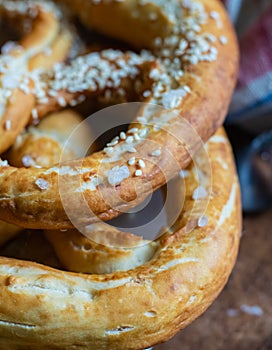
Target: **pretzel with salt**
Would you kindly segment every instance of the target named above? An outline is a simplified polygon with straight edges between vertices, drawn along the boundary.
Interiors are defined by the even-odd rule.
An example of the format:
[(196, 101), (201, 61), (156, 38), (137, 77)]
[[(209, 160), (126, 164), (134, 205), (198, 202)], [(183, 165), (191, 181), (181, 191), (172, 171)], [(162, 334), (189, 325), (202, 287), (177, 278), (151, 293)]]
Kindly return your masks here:
[[(75, 265), (82, 264), (82, 259), (77, 255), (84, 254), (98, 258), (86, 261), (88, 269), (102, 269), (105, 274), (86, 274), (67, 272), (30, 262), (0, 257), (0, 345), (9, 350), (22, 349), (36, 350), (55, 349), (85, 349), (138, 350), (150, 347), (168, 339), (204, 312), (221, 290), (225, 284), (235, 261), (241, 230), (241, 217), (239, 187), (235, 170), (231, 148), (224, 133), (220, 131), (208, 142), (207, 147), (212, 173), (211, 198), (195, 197), (195, 191), (200, 185), (205, 186), (205, 169), (190, 169), (185, 179), (186, 198), (184, 206), (175, 224), (166, 232), (153, 242), (147, 242), (141, 247), (124, 246), (122, 250), (108, 247), (95, 251), (86, 247), (85, 251), (70, 255), (69, 263)], [(86, 243), (69, 236), (63, 237), (66, 248), (70, 239), (78, 244), (78, 248)], [(203, 200), (206, 204), (209, 199), (205, 213), (192, 210), (196, 203), (201, 207)], [(199, 183), (197, 174), (199, 170), (204, 172), (203, 182)], [(53, 247), (60, 253), (62, 247), (56, 245), (58, 238)], [(177, 183), (177, 193), (181, 187), (183, 182)], [(124, 271), (119, 270), (119, 261)], [(104, 261), (100, 256), (104, 251)], [(205, 188), (208, 196), (209, 189)]]
[[(79, 134), (77, 140), (76, 137), (70, 145), (63, 150), (63, 147), (67, 139), (71, 133), (82, 121), (82, 117), (73, 111), (71, 110), (65, 110), (63, 111), (52, 114), (44, 120), (36, 127), (31, 127), (24, 133), (18, 137), (15, 143), (7, 154), (7, 158), (12, 165), (19, 167), (41, 167), (52, 166), (59, 163), (60, 159), (69, 160), (84, 154), (84, 150), (82, 147), (82, 140), (88, 140), (90, 136), (91, 130), (85, 130)], [(24, 229), (15, 225), (9, 224), (3, 221), (0, 221), (0, 247), (15, 236)], [(65, 119), (65, 125), (62, 124)]]
[[(109, 49), (77, 58), (68, 64), (57, 64), (52, 70), (36, 71), (25, 77), (29, 84), (34, 86), (24, 98), (35, 102), (32, 113), (42, 116), (51, 110), (77, 104), (88, 95), (104, 98), (109, 102), (137, 100), (148, 102), (141, 110), (132, 126), (112, 140), (105, 149), (84, 159), (63, 164), (58, 167), (43, 169), (18, 169), (10, 166), (5, 162), (1, 162), (0, 173), (0, 217), (10, 222), (29, 228), (62, 229), (71, 228), (71, 223), (65, 212), (59, 191), (59, 181), (67, 183), (70, 199), (78, 194), (84, 197), (91, 211), (82, 221), (89, 224), (100, 219), (107, 220), (116, 216), (138, 196), (138, 201), (142, 201), (150, 192), (163, 185), (167, 178), (175, 174), (174, 164), (185, 168), (190, 159), (189, 153), (193, 153), (201, 146), (196, 134), (205, 142), (222, 123), (225, 116), (236, 79), (238, 56), (235, 35), (225, 11), (218, 1), (203, 0), (199, 1), (175, 0), (165, 2), (157, 1), (130, 0), (120, 1), (90, 1), (81, 1), (82, 7), (78, 7), (79, 15), (86, 24), (86, 17), (95, 30), (126, 41), (134, 47), (146, 49), (139, 54)], [(164, 107), (164, 111), (152, 110), (153, 104)], [(185, 128), (188, 124), (196, 132), (192, 134)], [(169, 153), (175, 158), (172, 162), (168, 158)], [(104, 198), (111, 198), (110, 206)], [(45, 101), (39, 98), (40, 94), (45, 97)], [(132, 30), (136, 24), (138, 30)]]
[[(7, 150), (14, 142), (16, 138), (23, 130), (29, 121), (34, 104), (34, 100), (33, 96), (29, 95), (29, 87), (24, 82), (24, 76), (27, 72), (43, 68), (50, 68), (56, 63), (64, 60), (67, 56), (72, 43), (72, 35), (68, 28), (60, 25), (58, 8), (52, 3), (48, 2), (44, 3), (35, 1), (20, 1), (0, 0), (0, 20), (19, 21), (23, 21), (22, 30), (25, 34), (19, 42), (8, 42), (3, 46), (0, 58), (0, 154)], [(29, 26), (32, 28), (29, 33)]]

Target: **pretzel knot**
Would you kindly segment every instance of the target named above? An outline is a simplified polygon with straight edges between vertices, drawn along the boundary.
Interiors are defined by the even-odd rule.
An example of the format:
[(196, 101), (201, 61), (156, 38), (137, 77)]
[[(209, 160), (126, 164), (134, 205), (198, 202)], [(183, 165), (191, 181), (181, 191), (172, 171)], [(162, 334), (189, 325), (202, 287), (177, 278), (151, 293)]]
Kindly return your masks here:
[[(107, 157), (111, 168), (122, 167), (130, 152), (137, 154), (137, 150), (147, 140), (156, 140), (158, 148), (171, 150), (183, 168), (188, 162), (189, 156), (184, 146), (167, 135), (158, 126), (172, 126), (179, 121), (176, 113), (170, 113), (174, 110), (193, 127), (205, 142), (223, 121), (234, 84), (237, 65), (237, 48), (231, 27), (225, 14), (217, 2), (200, 2), (172, 1), (165, 3), (138, 1), (109, 1), (103, 2), (82, 1), (83, 10), (78, 14), (84, 17), (87, 12), (90, 23), (96, 30), (123, 39), (138, 48), (145, 44), (148, 49), (138, 54), (113, 50), (106, 50), (79, 57), (67, 64), (57, 64), (50, 70), (39, 69), (29, 72), (24, 68), (15, 88), (11, 88), (13, 81), (7, 83), (5, 79), (10, 64), (3, 64), (2, 87), (3, 101), (1, 145), (4, 139), (1, 149), (5, 150), (11, 141), (10, 133), (14, 135), (18, 133), (17, 123), (25, 125), (31, 114), (35, 117), (42, 117), (45, 113), (70, 105), (74, 106), (88, 95), (107, 98), (108, 102), (139, 100), (169, 108), (169, 114), (153, 115), (149, 106), (141, 110), (132, 131), (128, 132), (131, 137), (113, 143), (102, 152), (85, 159), (80, 166), (80, 171), (76, 171), (78, 164), (73, 162), (65, 165), (65, 173), (61, 168), (41, 169), (15, 169), (2, 164), (0, 182), (0, 217), (25, 227), (34, 228), (69, 228), (71, 225), (62, 207), (57, 184), (58, 176), (66, 176), (67, 183), (83, 183), (84, 195), (93, 213), (105, 219), (109, 219), (118, 214), (118, 198), (114, 203), (114, 208), (109, 208), (102, 199), (107, 197), (111, 186), (106, 175), (108, 168), (99, 178), (100, 192), (92, 185), (97, 179), (99, 165)], [(37, 30), (44, 24), (40, 22), (41, 13), (57, 26), (56, 16), (49, 11), (50, 5), (44, 9), (40, 3), (1, 1), (3, 11), (17, 11), (21, 15), (33, 14), (39, 26), (27, 37), (34, 46), (23, 48), (20, 57), (27, 57), (35, 51), (34, 37), (38, 35)], [(130, 188), (137, 180), (139, 189), (146, 178), (151, 181), (153, 189), (159, 188), (165, 181), (155, 166), (147, 163), (143, 175), (135, 179), (133, 169), (127, 167), (127, 176), (120, 184), (118, 192), (122, 198), (123, 188)], [(171, 173), (172, 165), (166, 163), (163, 153), (157, 160), (164, 165), (163, 173)], [(191, 140), (189, 136), (185, 146), (193, 151), (198, 147), (195, 138)], [(39, 178), (49, 185), (42, 191), (36, 184)], [(142, 27), (145, 23), (146, 34), (141, 36), (141, 30), (133, 31), (132, 26)], [(108, 14), (113, 13), (117, 26), (105, 25), (113, 17)], [(127, 203), (134, 199), (135, 195), (131, 190), (126, 197)], [(49, 31), (45, 32), (44, 44), (48, 44)], [(139, 199), (147, 194), (143, 185), (143, 193), (138, 193)], [(154, 150), (146, 149), (145, 160)], [(7, 61), (11, 54), (2, 56), (3, 62)], [(89, 179), (83, 178), (84, 173), (93, 174)], [(180, 127), (177, 123), (171, 132)], [(128, 38), (127, 24), (131, 30)], [(128, 148), (127, 141), (132, 140)], [(22, 202), (22, 191), (25, 197)], [(146, 127), (145, 123), (152, 126)]]
[[(240, 230), (240, 212), (239, 189), (230, 148), (224, 132), (220, 130), (206, 146), (212, 172), (211, 193), (199, 186), (195, 169), (191, 166), (184, 181), (188, 190), (184, 206), (171, 229), (152, 242), (125, 235), (113, 229), (108, 232), (100, 221), (112, 220), (123, 211), (141, 202), (151, 193), (179, 174), (196, 157), (200, 163), (207, 163), (205, 157), (197, 153), (223, 123), (236, 80), (238, 60), (237, 44), (232, 27), (222, 6), (217, 0), (78, 0), (62, 0), (63, 9), (50, 2), (33, 0), (22, 1), (0, 0), (0, 15), (8, 21), (17, 21), (23, 36), (17, 44), (10, 42), (4, 45), (0, 59), (0, 155), (12, 147), (7, 156), (17, 167), (9, 165), (7, 159), (0, 161), (0, 219), (23, 228), (44, 230), (64, 268), (77, 273), (66, 272), (24, 261), (0, 259), (0, 292), (8, 303), (0, 304), (0, 330), (16, 348), (19, 339), (11, 340), (15, 331), (20, 339), (20, 345), (28, 348), (133, 349), (145, 348), (165, 340), (192, 321), (212, 302), (227, 280), (236, 256)], [(74, 150), (64, 154), (63, 162), (54, 165), (55, 160), (31, 162), (25, 158), (18, 137), (29, 124), (37, 124), (50, 113), (79, 105), (87, 99), (107, 105), (135, 101), (140, 102), (137, 114), (129, 127), (114, 137), (104, 149), (80, 159), (73, 160)], [(68, 17), (76, 16), (87, 28), (131, 46), (132, 50), (104, 49), (72, 58), (69, 54), (74, 35), (66, 23)], [(94, 239), (91, 244), (75, 230), (75, 225), (67, 211), (72, 212), (85, 229), (84, 234)], [(31, 139), (35, 147), (39, 144), (29, 129), (26, 140)], [(180, 178), (176, 185), (178, 195), (182, 193), (183, 186)], [(194, 207), (195, 200), (206, 213), (199, 213)], [(204, 182), (208, 175), (203, 164), (202, 170)], [(18, 153), (22, 154), (23, 163), (16, 161)], [(82, 210), (81, 201), (85, 202), (88, 210)], [(57, 121), (56, 127), (60, 133), (61, 127)], [(123, 246), (114, 245), (122, 240)]]

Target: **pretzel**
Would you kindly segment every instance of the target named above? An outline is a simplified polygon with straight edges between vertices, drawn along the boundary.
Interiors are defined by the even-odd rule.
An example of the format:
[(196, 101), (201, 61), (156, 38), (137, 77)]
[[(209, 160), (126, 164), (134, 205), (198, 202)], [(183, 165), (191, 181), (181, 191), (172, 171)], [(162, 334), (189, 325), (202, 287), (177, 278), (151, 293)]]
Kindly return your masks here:
[(17, 167), (23, 167), (27, 168), (32, 167), (48, 167), (59, 163), (60, 159), (69, 160), (82, 156), (84, 153), (82, 146), (84, 139), (89, 139), (91, 130), (84, 130), (84, 133), (80, 134), (78, 139), (73, 139), (74, 142), (69, 144), (69, 147), (64, 147), (65, 142), (71, 133), (83, 120), (81, 116), (75, 112), (67, 109), (61, 112), (57, 112), (50, 115), (45, 119), (36, 127), (30, 127), (26, 132), (19, 136), (7, 155), (8, 162)]
[[(197, 201), (201, 205), (203, 198), (193, 199), (196, 188), (200, 185), (194, 168), (190, 168), (185, 179), (186, 201), (178, 219), (172, 228), (156, 240), (144, 246), (145, 250), (156, 249), (138, 267), (130, 266), (128, 271), (89, 275), (62, 271), (30, 262), (4, 258), (0, 258), (0, 301), (1, 320), (0, 325), (0, 344), (9, 349), (67, 349), (75, 347), (82, 349), (141, 349), (149, 347), (166, 340), (191, 322), (205, 310), (219, 293), (226, 282), (236, 257), (241, 227), (240, 201), (239, 188), (230, 146), (225, 135), (221, 129), (209, 142), (206, 146), (211, 164), (212, 175), (211, 194), (206, 212), (201, 214), (193, 209)], [(103, 268), (106, 269), (110, 263), (105, 258)]]
[[(67, 138), (70, 134), (82, 121), (82, 117), (70, 110), (65, 110), (62, 112), (54, 113), (41, 122), (36, 128), (33, 127), (28, 129), (24, 134), (19, 136), (11, 149), (7, 155), (9, 162), (19, 167), (25, 167), (27, 168), (31, 166), (40, 167), (52, 166), (60, 162), (60, 158), (70, 160), (85, 153), (82, 147), (82, 140), (89, 138), (91, 130), (84, 130), (84, 133), (80, 133), (80, 137), (77, 141), (75, 138), (73, 143), (63, 151), (63, 146)], [(21, 232), (23, 228), (0, 221), (0, 246), (16, 236), (20, 232)], [(65, 125), (63, 125), (63, 120), (65, 120)]]
[(26, 29), (31, 23), (32, 27), (32, 31), (24, 35), (22, 40), (17, 43), (9, 42), (1, 49), (3, 53), (0, 57), (0, 154), (9, 148), (14, 142), (16, 138), (23, 130), (29, 121), (34, 102), (33, 96), (28, 95), (28, 86), (22, 82), (25, 72), (43, 68), (51, 68), (56, 63), (65, 59), (71, 46), (72, 38), (70, 31), (59, 23), (59, 13), (56, 6), (48, 2), (44, 3), (36, 1), (20, 1), (0, 0), (0, 15), (2, 18), (6, 17), (13, 21), (23, 20)]
[[(136, 197), (135, 186), (138, 190), (137, 194), (139, 203), (152, 191), (160, 187), (177, 171), (172, 164), (177, 163), (184, 168), (190, 161), (189, 153), (194, 153), (199, 147), (201, 141), (186, 129), (187, 122), (203, 141), (207, 140), (223, 122), (236, 79), (238, 56), (235, 35), (225, 12), (218, 1), (203, 0), (199, 1), (173, 0), (167, 2), (126, 0), (121, 2), (113, 1), (82, 1), (76, 12), (85, 23), (90, 23), (97, 31), (122, 40), (139, 49), (147, 49), (138, 54), (109, 49), (79, 57), (67, 64), (57, 64), (52, 70), (38, 71), (26, 74), (23, 81), (28, 84), (29, 92), (19, 90), (18, 94), (24, 96), (24, 101), (14, 98), (10, 108), (24, 105), (25, 115), (32, 107), (32, 114), (42, 117), (50, 111), (69, 105), (75, 105), (88, 96), (104, 100), (110, 103), (130, 101), (135, 99), (150, 103), (142, 108), (129, 131), (115, 138), (104, 150), (84, 159), (48, 169), (19, 169), (9, 166), (3, 161), (0, 170), (0, 218), (28, 228), (64, 229), (73, 227), (66, 214), (60, 197), (58, 183), (63, 180), (69, 189), (71, 198), (80, 192), (93, 214), (82, 217), (82, 222), (90, 224), (100, 219), (107, 220), (120, 214), (121, 208), (128, 206)], [(145, 168), (139, 171), (128, 163), (132, 156), (140, 160), (145, 159)], [(156, 104), (165, 108), (162, 112), (153, 111), (150, 104)], [(165, 150), (172, 154), (176, 161), (169, 163)], [(45, 185), (42, 189), (36, 185), (41, 179)], [(111, 205), (106, 204), (105, 198), (111, 198)], [(113, 183), (108, 174), (115, 174)], [(102, 163), (103, 169), (98, 175), (98, 170)], [(156, 150), (150, 146), (156, 142)], [(45, 96), (44, 100), (39, 99), (40, 95)], [(69, 2), (75, 6), (79, 2)]]

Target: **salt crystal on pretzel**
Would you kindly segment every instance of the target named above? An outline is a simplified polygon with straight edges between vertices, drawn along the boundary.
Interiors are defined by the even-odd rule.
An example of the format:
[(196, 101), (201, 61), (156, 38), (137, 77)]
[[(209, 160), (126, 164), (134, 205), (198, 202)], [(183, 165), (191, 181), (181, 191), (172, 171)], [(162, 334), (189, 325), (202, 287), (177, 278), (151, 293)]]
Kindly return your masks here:
[[(66, 348), (76, 347), (84, 349), (143, 349), (166, 340), (201, 314), (216, 297), (228, 278), (236, 256), (240, 233), (240, 208), (239, 189), (230, 147), (222, 130), (205, 148), (208, 152), (212, 172), (210, 196), (204, 196), (204, 190), (208, 192), (205, 182), (198, 183), (190, 171), (180, 172), (199, 147), (203, 138), (205, 142), (223, 121), (235, 80), (238, 54), (234, 35), (225, 13), (217, 1), (159, 0), (81, 0), (69, 2), (85, 23), (103, 33), (126, 41), (135, 47), (149, 49), (139, 54), (110, 50), (79, 58), (67, 65), (58, 65), (52, 70), (36, 71), (26, 74), (20, 85), (26, 96), (33, 97), (32, 113), (37, 119), (53, 109), (76, 104), (90, 95), (112, 102), (134, 98), (160, 105), (163, 109), (151, 104), (142, 107), (133, 125), (114, 138), (104, 150), (86, 159), (44, 169), (15, 169), (4, 162), (0, 164), (0, 216), (28, 227), (67, 228), (73, 226), (64, 211), (59, 191), (62, 184), (76, 216), (85, 223), (98, 218), (108, 219), (118, 214), (125, 198), (128, 206), (135, 197), (134, 186), (140, 188), (139, 199), (143, 199), (149, 191), (159, 187), (174, 174), (180, 173), (179, 185), (185, 181), (188, 192), (183, 210), (174, 225), (154, 242), (146, 242), (146, 246), (131, 251), (131, 242), (124, 260), (119, 250), (113, 260), (102, 259), (85, 246), (83, 261), (86, 255), (99, 258), (93, 266), (88, 265), (85, 271), (105, 273), (88, 275), (57, 270), (30, 262), (0, 258), (0, 308), (1, 314), (0, 331), (4, 336), (0, 341), (0, 345), (31, 349)], [(78, 196), (86, 200), (94, 215), (90, 218), (75, 201)], [(201, 172), (205, 181), (207, 161), (200, 154)], [(99, 252), (109, 258), (115, 249), (104, 249)], [(202, 187), (201, 196), (195, 196), (193, 191)], [(228, 39), (223, 46), (219, 38), (223, 35)], [(113, 206), (106, 205), (104, 198), (112, 200)], [(97, 233), (97, 225), (89, 228)], [(71, 253), (69, 268), (73, 264)], [(125, 271), (120, 271), (120, 263)]]
[[(83, 349), (92, 349), (109, 348), (113, 350), (126, 349), (143, 349), (167, 340), (181, 329), (185, 327), (206, 310), (225, 284), (235, 261), (241, 230), (241, 218), (239, 188), (231, 148), (222, 130), (217, 133), (216, 142), (209, 142), (206, 147), (212, 172), (211, 185), (211, 196), (203, 211), (198, 214), (194, 209), (196, 202), (192, 197), (194, 190), (199, 185), (192, 168), (188, 170), (188, 175), (185, 180), (187, 196), (181, 212), (174, 225), (154, 242), (146, 242), (125, 237), (127, 243), (122, 242), (122, 248), (113, 246), (124, 237), (114, 230), (108, 235), (104, 227), (100, 228), (96, 224), (88, 228), (90, 237), (98, 237), (100, 244), (90, 241), (75, 232), (46, 232), (64, 266), (67, 270), (87, 272), (85, 274), (58, 270), (37, 263), (4, 258), (0, 258), (0, 276), (1, 314), (0, 331), (6, 334), (0, 341), (0, 345), (11, 346), (23, 346), (31, 350), (53, 348), (62, 350), (74, 344)], [(178, 180), (176, 192), (183, 191), (183, 179)], [(227, 165), (227, 169), (219, 162), (222, 157)], [(202, 156), (198, 155), (199, 163), (204, 162)], [(195, 171), (201, 170), (205, 173), (205, 167)]]
[[(137, 132), (127, 135), (102, 151), (82, 160), (49, 169), (17, 169), (9, 167), (0, 167), (0, 217), (30, 228), (70, 228), (71, 224), (63, 208), (58, 185), (59, 177), (63, 178), (70, 196), (78, 193), (83, 195), (93, 214), (83, 219), (90, 223), (97, 220), (97, 216), (106, 221), (118, 215), (123, 204), (122, 198), (126, 198), (128, 205), (135, 197), (135, 193), (132, 189), (137, 183), (139, 201), (143, 200), (149, 192), (163, 185), (168, 177), (174, 176), (174, 163), (166, 159), (166, 153), (162, 152), (155, 164), (148, 159), (154, 148), (149, 145), (154, 141), (159, 148), (170, 152), (181, 167), (185, 167), (190, 159), (189, 153), (194, 153), (200, 145), (200, 140), (206, 141), (223, 121), (235, 82), (238, 58), (236, 40), (227, 16), (218, 1), (185, 1), (173, 0), (163, 4), (159, 1), (137, 1), (129, 0), (121, 1), (81, 1), (83, 8), (73, 9), (85, 23), (88, 16), (91, 27), (103, 33), (124, 40), (136, 47), (146, 49), (139, 54), (114, 50), (108, 50), (79, 57), (67, 65), (59, 64), (52, 70), (36, 71), (26, 74), (24, 84), (29, 86), (31, 98), (35, 99), (34, 112), (41, 116), (50, 110), (77, 103), (79, 98), (89, 95), (100, 97), (109, 96), (109, 101), (114, 102), (134, 98), (161, 106), (168, 109), (160, 112), (150, 104), (143, 107), (138, 116), (146, 120), (147, 125), (138, 119), (131, 128), (138, 128)], [(113, 207), (109, 207), (102, 198), (112, 197), (112, 186), (107, 175), (115, 168), (126, 166), (133, 153), (135, 157), (145, 159), (145, 168), (142, 170), (129, 166), (130, 176), (123, 178), (116, 189), (116, 195), (112, 200)], [(48, 189), (41, 193), (35, 186), (35, 182), (41, 178), (48, 182)], [(219, 14), (221, 26), (209, 15), (212, 10)], [(222, 45), (219, 38), (223, 35), (227, 37), (227, 45)], [(133, 24), (138, 24), (139, 31), (131, 28)], [(146, 186), (146, 179), (151, 185), (149, 191)], [(147, 35), (138, 36), (142, 29)], [(48, 198), (55, 202), (48, 205)], [(46, 97), (49, 103), (41, 102)], [(141, 158), (137, 154), (141, 148)], [(97, 173), (100, 166), (104, 169)], [(20, 198), (23, 191), (24, 201)], [(201, 138), (194, 137), (197, 133)], [(111, 25), (112, 20), (116, 25)]]
[(32, 29), (30, 33), (25, 34), (18, 44), (10, 45), (5, 48), (4, 52), (0, 57), (0, 153), (9, 148), (27, 124), (29, 120), (31, 112), (34, 108), (35, 101), (32, 95), (30, 95), (30, 86), (24, 82), (24, 75), (30, 70), (40, 67), (52, 67), (53, 64), (66, 58), (68, 52), (71, 45), (72, 35), (67, 29), (60, 25), (59, 20), (60, 13), (56, 5), (50, 2), (28, 1), (20, 1), (0, 0), (0, 15), (14, 21), (17, 19), (29, 20), (32, 24)]

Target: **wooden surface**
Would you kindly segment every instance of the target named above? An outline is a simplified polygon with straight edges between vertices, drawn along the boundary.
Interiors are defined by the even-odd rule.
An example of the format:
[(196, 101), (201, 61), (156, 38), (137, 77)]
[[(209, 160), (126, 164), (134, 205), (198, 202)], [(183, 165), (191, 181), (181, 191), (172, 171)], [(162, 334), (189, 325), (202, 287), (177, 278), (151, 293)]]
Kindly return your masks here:
[(244, 219), (244, 226), (239, 255), (237, 263), (229, 282), (220, 296), (204, 315), (170, 341), (154, 348), (154, 350), (272, 350), (272, 210), (265, 213), (253, 216), (246, 216)]

